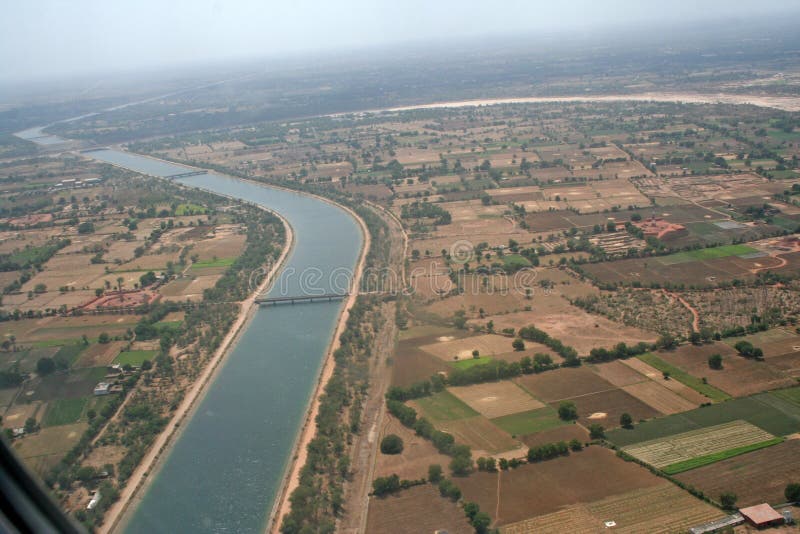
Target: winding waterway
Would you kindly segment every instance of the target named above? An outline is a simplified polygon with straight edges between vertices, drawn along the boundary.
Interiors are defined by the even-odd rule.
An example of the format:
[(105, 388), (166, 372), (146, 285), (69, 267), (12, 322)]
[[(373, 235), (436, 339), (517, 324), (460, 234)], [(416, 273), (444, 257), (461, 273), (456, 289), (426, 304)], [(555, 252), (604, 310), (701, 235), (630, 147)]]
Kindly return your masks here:
[[(123, 529), (128, 533), (177, 532), (260, 532), (264, 530), (324, 358), (343, 303), (335, 301), (259, 308), (224, 363), (144, 494), (134, 504), (137, 508)], [(182, 183), (259, 204), (282, 214), (294, 230), (295, 245), (269, 294), (275, 296), (338, 292), (347, 288), (364, 239), (355, 220), (344, 210), (317, 198), (210, 173), (178, 180)], [(87, 156), (150, 175), (167, 176), (186, 172), (186, 168), (166, 162), (114, 150), (91, 151)]]

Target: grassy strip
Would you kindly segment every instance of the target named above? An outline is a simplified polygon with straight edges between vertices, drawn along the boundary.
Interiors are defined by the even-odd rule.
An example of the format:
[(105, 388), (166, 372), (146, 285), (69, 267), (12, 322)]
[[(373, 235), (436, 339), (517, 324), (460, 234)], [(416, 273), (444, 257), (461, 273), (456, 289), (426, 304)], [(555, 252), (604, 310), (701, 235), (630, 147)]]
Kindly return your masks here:
[(222, 258), (214, 260), (209, 260), (199, 261), (192, 264), (193, 269), (213, 268), (222, 267), (227, 267), (231, 266), (235, 262), (237, 258), (233, 257), (234, 258)]
[(42, 421), (42, 426), (46, 427), (63, 425), (77, 423), (80, 419), (88, 402), (88, 397), (81, 397), (70, 399), (58, 399), (49, 403)]
[(668, 475), (677, 474), (707, 465), (736, 456), (768, 447), (783, 442), (783, 438), (778, 437), (770, 440), (744, 446), (738, 447), (715, 453), (698, 457), (668, 465), (661, 470)]
[(708, 384), (703, 383), (702, 380), (668, 363), (651, 353), (646, 353), (637, 357), (640, 359), (660, 371), (669, 373), (670, 377), (677, 380), (687, 386), (717, 402), (732, 399), (730, 395)]
[(494, 360), (490, 357), (484, 355), (483, 357), (466, 359), (453, 362), (449, 362), (451, 366), (460, 369), (467, 369), (481, 364), (485, 364)]
[(476, 416), (480, 414), (465, 403), (446, 390), (444, 390), (427, 397), (415, 399), (425, 416), (434, 421), (446, 421), (463, 419)]
[(746, 245), (736, 244), (738, 245), (726, 245), (676, 253), (659, 258), (660, 262), (666, 265), (721, 258), (732, 256), (737, 256), (757, 252), (757, 250)]

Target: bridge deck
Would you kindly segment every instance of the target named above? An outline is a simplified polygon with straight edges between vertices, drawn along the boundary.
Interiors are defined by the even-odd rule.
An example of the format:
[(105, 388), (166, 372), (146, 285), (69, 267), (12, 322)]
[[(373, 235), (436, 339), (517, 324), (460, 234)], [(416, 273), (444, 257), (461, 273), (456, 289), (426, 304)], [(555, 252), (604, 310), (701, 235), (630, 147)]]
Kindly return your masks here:
[(277, 297), (266, 297), (254, 299), (256, 304), (265, 305), (285, 303), (291, 304), (318, 301), (331, 301), (346, 298), (350, 293), (327, 293), (329, 294), (295, 296)]

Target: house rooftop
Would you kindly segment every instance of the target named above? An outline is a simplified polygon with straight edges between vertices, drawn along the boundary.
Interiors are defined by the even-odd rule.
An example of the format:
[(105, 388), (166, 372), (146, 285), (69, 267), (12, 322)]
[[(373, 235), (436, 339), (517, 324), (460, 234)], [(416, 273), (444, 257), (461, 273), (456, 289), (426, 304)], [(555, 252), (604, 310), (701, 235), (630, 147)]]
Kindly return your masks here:
[(740, 509), (739, 512), (748, 520), (757, 525), (767, 524), (777, 521), (783, 522), (784, 517), (768, 504), (764, 503), (757, 505)]

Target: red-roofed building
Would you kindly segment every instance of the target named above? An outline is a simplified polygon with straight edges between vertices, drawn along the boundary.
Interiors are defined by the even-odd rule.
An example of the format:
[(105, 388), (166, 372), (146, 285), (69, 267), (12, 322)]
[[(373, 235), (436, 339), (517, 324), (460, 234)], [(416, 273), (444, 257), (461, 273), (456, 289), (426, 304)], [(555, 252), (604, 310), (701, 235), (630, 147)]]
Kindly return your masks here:
[(745, 520), (757, 528), (763, 528), (783, 524), (785, 518), (767, 503), (762, 504), (740, 509), (739, 511)]

